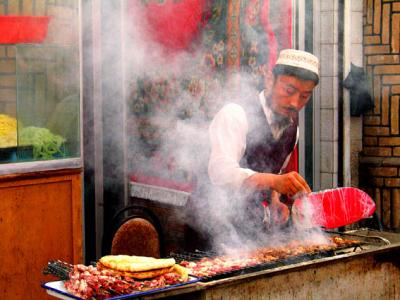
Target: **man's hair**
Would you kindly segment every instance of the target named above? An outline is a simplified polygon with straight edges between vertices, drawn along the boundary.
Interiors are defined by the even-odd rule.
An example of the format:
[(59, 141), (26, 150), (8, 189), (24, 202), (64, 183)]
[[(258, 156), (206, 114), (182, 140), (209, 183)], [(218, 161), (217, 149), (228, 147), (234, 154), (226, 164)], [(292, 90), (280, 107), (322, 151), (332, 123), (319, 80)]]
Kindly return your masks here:
[(302, 80), (312, 80), (316, 85), (319, 83), (319, 79), (318, 75), (311, 71), (301, 68), (287, 65), (283, 65), (279, 64), (277, 66), (276, 64), (272, 71), (274, 75), (275, 79), (278, 75), (284, 75), (293, 76), (298, 78)]

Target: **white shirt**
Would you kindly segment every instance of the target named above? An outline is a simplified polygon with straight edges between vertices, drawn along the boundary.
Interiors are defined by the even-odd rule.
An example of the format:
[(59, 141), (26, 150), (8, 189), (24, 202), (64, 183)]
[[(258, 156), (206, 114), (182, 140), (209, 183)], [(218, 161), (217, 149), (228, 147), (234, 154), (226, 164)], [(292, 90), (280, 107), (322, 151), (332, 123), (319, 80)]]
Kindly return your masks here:
[[(254, 170), (240, 167), (239, 162), (245, 153), (246, 147), (246, 137), (249, 128), (246, 114), (242, 106), (234, 103), (229, 103), (222, 108), (216, 115), (212, 121), (209, 128), (209, 132), (211, 147), (210, 158), (208, 168), (208, 173), (212, 184), (219, 186), (224, 186), (235, 189), (239, 189), (245, 179), (256, 173)], [(259, 99), (265, 113), (267, 121), (271, 128), (272, 134), (275, 139), (278, 139), (289, 124), (285, 127), (277, 127), (272, 124), (273, 113), (266, 104), (264, 91), (259, 94)], [(289, 161), (291, 154), (289, 154), (282, 167), (283, 170)], [(297, 130), (296, 144), (298, 137), (298, 132)]]

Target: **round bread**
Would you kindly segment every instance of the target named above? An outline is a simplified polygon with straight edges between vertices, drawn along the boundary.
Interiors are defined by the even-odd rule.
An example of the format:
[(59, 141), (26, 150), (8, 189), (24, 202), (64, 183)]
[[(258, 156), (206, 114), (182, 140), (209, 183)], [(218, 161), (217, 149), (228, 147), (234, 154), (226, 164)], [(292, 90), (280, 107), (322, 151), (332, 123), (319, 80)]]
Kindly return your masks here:
[(157, 259), (152, 257), (139, 256), (119, 255), (109, 255), (103, 257), (99, 260), (101, 264), (108, 268), (119, 271), (136, 272), (146, 271), (165, 268), (171, 267), (175, 264), (175, 260), (172, 258), (161, 259)]
[(129, 255), (146, 256), (158, 258), (160, 257), (160, 238), (157, 230), (153, 224), (146, 219), (135, 217), (124, 222), (117, 230), (112, 240), (111, 251), (110, 255)]
[(98, 262), (97, 265), (97, 269), (102, 270), (107, 270), (112, 271), (114, 275), (120, 276), (124, 276), (136, 279), (141, 279), (139, 280), (146, 279), (150, 279), (174, 271), (174, 267), (170, 267), (158, 269), (153, 270), (136, 272), (120, 271), (112, 269), (105, 267), (102, 263)]

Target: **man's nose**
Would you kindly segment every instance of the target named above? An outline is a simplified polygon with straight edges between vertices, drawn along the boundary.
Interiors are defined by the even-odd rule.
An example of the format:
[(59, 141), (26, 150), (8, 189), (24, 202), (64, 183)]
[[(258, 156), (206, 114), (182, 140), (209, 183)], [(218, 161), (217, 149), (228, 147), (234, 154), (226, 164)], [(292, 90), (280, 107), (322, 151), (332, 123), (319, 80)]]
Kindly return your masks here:
[(292, 109), (297, 111), (301, 109), (302, 105), (302, 102), (300, 93), (294, 93), (291, 97), (289, 103), (289, 105)]

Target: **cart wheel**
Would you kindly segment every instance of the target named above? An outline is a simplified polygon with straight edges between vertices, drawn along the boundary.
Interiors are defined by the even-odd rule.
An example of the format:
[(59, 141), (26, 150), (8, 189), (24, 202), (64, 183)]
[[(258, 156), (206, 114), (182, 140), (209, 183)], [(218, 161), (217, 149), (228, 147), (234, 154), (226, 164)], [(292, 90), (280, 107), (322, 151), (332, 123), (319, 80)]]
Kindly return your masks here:
[(127, 255), (148, 256), (159, 258), (160, 256), (160, 244), (159, 235), (156, 228), (148, 220), (141, 218), (135, 217), (125, 221), (117, 230), (113, 238), (111, 246), (111, 254), (116, 255), (123, 254)]

